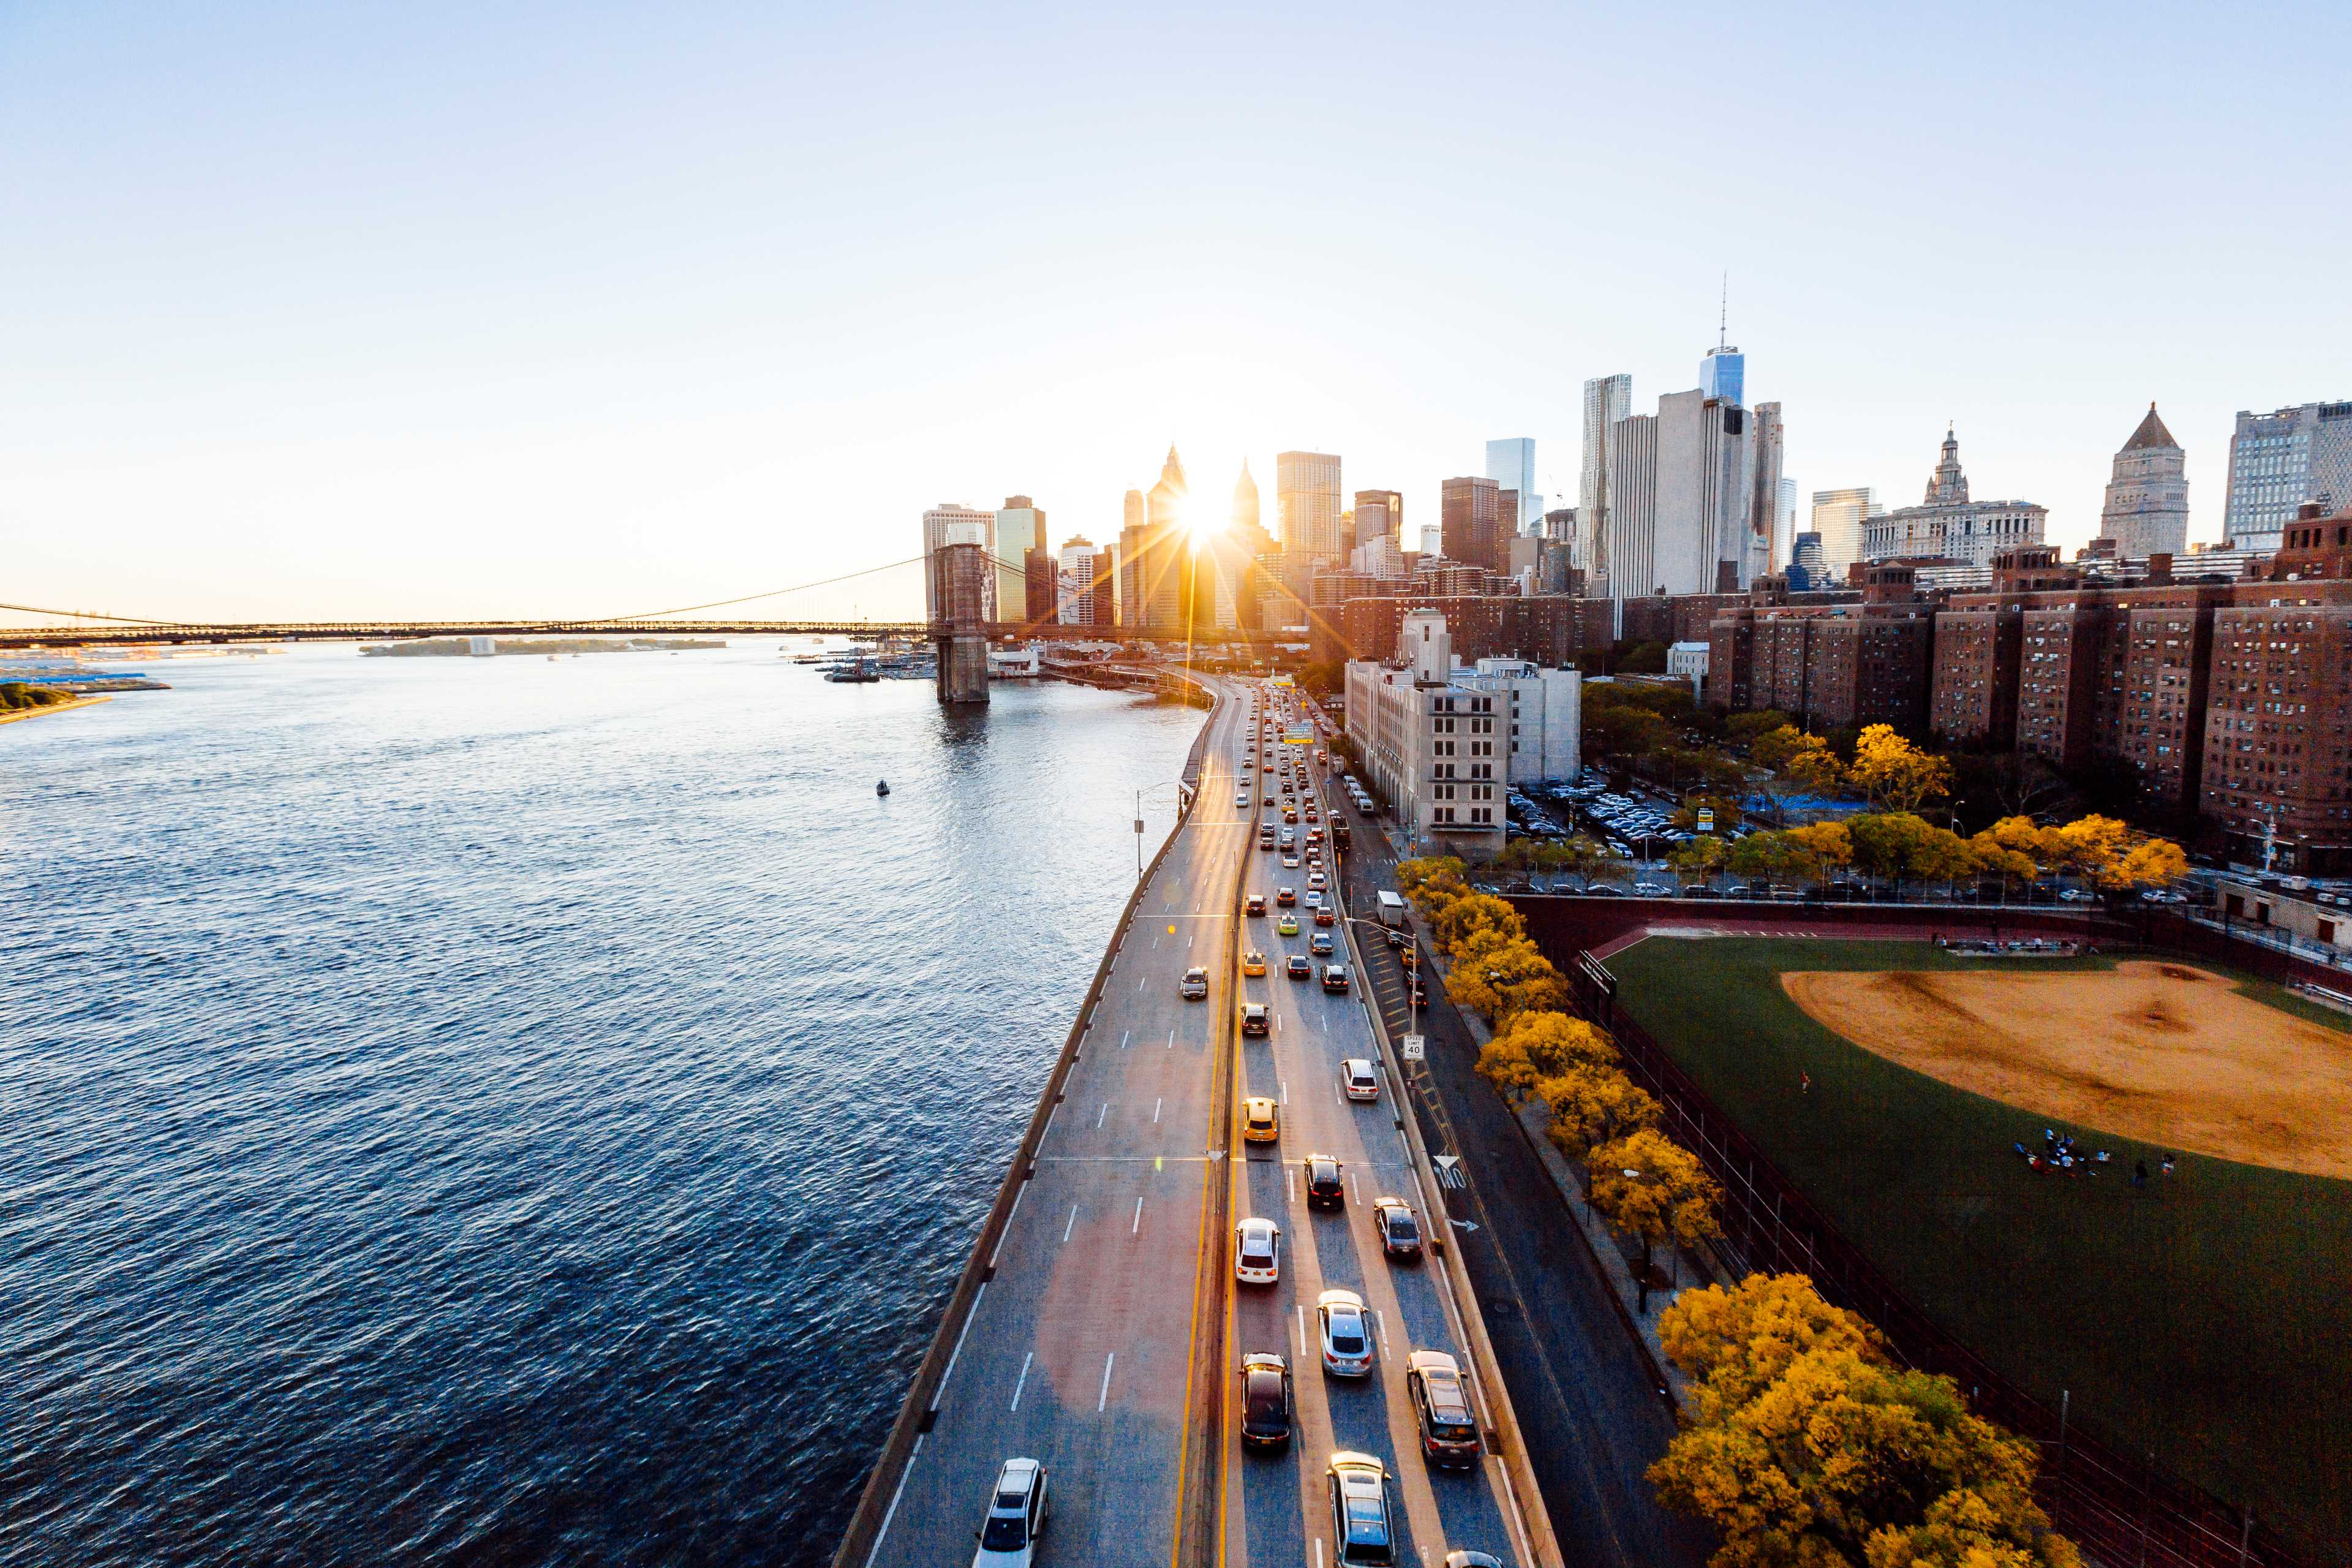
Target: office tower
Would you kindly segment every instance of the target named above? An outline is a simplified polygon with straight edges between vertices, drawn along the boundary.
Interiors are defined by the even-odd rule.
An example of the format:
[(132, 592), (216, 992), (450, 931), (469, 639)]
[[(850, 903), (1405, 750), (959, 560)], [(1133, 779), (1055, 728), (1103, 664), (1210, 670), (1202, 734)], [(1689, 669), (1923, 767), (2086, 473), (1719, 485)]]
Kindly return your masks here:
[(1045, 514), (1025, 495), (1010, 496), (993, 516), (995, 567), (998, 574), (997, 604), (1007, 612), (1008, 619), (1013, 607), (1026, 605), (1030, 619), (1050, 618), (1051, 609), (1030, 604), (1026, 582), (1026, 554), (1033, 549), (1045, 552), (1050, 562)]
[(1774, 560), (1776, 567), (1784, 566), (1792, 561), (1797, 521), (1797, 506), (1799, 489), (1796, 479), (1783, 474), (1780, 479), (1775, 500), (1776, 514), (1774, 532)]
[(1611, 426), (1606, 477), (1609, 515), (1605, 544), (1609, 598), (1620, 600), (1654, 595), (1712, 594), (1744, 589), (1750, 580), (1756, 499), (1754, 419), (1747, 409), (1696, 390), (1663, 397), (1656, 416), (1628, 417)]
[[(926, 618), (939, 619), (938, 574), (930, 560), (945, 543), (976, 543), (993, 552), (995, 513), (956, 503), (943, 503), (924, 512), (922, 520), (926, 590)], [(1009, 602), (1017, 605), (1024, 601), (1019, 588)], [(991, 595), (995, 592), (992, 582)]]
[(1813, 492), (1810, 515), (1811, 531), (1817, 536), (1819, 550), (1818, 572), (1832, 582), (1843, 582), (1849, 567), (1862, 560), (1864, 521), (1883, 514), (1885, 508), (1875, 500), (1874, 487), (1861, 487)]
[(1808, 592), (1827, 585), (1822, 539), (1819, 533), (1809, 530), (1794, 534), (1787, 569), (1789, 589), (1793, 592)]
[(1507, 540), (1514, 531), (1502, 513), (1502, 490), (1490, 477), (1459, 477), (1444, 480), (1441, 489), (1441, 530), (1444, 556), (1454, 562), (1501, 572), (1507, 570)]
[(1278, 541), (1285, 553), (1310, 561), (1337, 561), (1344, 555), (1339, 521), (1341, 508), (1341, 458), (1335, 455), (1291, 450), (1277, 454), (1277, 482)]
[(2282, 548), (2283, 532), (2303, 501), (2318, 500), (2324, 511), (2352, 506), (2352, 402), (2303, 404), (2261, 416), (2240, 410), (2232, 438), (2224, 524), (2225, 540), (2242, 549), (2272, 552)]
[(2184, 451), (2172, 437), (2151, 403), (2148, 413), (2114, 458), (2112, 477), (2105, 492), (2098, 537), (2115, 542), (2116, 556), (2137, 559), (2158, 552), (2186, 553), (2189, 511)]
[(1750, 413), (1753, 452), (1749, 549), (1743, 585), (1767, 574), (1786, 563), (1785, 544), (1778, 531), (1783, 480), (1781, 473), (1785, 438), (1780, 403), (1759, 404)]
[(1092, 543), (1080, 534), (1066, 542), (1059, 553), (1059, 580), (1055, 619), (1062, 625), (1090, 627), (1095, 624), (1097, 606), (1097, 552)]
[(1118, 552), (1118, 596), (1120, 626), (1139, 628), (1143, 624), (1142, 595), (1136, 566), (1142, 554), (1148, 529), (1148, 510), (1142, 490), (1130, 489), (1124, 496), (1123, 522)]
[(1734, 404), (1744, 404), (1744, 356), (1735, 345), (1721, 344), (1707, 351), (1702, 361), (1699, 389), (1706, 396)]
[(1034, 547), (1024, 552), (1024, 597), (1021, 615), (1006, 614), (1005, 620), (1020, 619), (1030, 635), (1037, 635), (1058, 619), (1060, 595), (1060, 574), (1056, 557), (1048, 547)]
[(1398, 492), (1380, 490), (1362, 490), (1355, 493), (1354, 501), (1356, 542), (1360, 547), (1383, 535), (1402, 541), (1402, 495)]
[(1599, 583), (1605, 576), (1606, 453), (1610, 426), (1631, 415), (1631, 375), (1620, 374), (1585, 381), (1583, 391), (1582, 438), (1577, 517), (1578, 534), (1572, 544), (1572, 564), (1586, 572), (1589, 582)]
[(1260, 495), (1244, 458), (1234, 495), (1229, 526), (1236, 530), (1253, 530), (1261, 527)]
[(1444, 552), (1443, 528), (1432, 525), (1423, 525), (1420, 531), (1420, 542), (1417, 553), (1425, 556), (1442, 556)]
[(1533, 532), (1543, 513), (1542, 498), (1536, 490), (1535, 443), (1532, 438), (1516, 437), (1490, 440), (1486, 445), (1486, 473), (1501, 489), (1517, 492), (1517, 510), (1505, 519), (1507, 532), (1520, 533)]
[(1973, 501), (1957, 454), (1957, 436), (1948, 429), (1938, 463), (1927, 485), (1924, 503), (1864, 520), (1861, 557), (1866, 562), (1895, 560), (1951, 560), (1989, 567), (1996, 552), (2042, 543), (2047, 509), (2021, 500)]
[(1160, 478), (1146, 497), (1146, 531), (1138, 578), (1145, 626), (1162, 632), (1181, 631), (1190, 624), (1193, 584), (1184, 514), (1189, 488), (1180, 458), (1171, 444)]

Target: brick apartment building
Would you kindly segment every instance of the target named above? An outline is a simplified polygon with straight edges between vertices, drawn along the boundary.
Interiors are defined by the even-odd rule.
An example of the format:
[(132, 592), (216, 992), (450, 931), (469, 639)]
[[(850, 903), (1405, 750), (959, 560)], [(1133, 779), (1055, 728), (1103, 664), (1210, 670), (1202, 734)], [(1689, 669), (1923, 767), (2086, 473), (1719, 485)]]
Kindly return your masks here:
[(1757, 594), (1726, 601), (1723, 595), (1706, 596), (1723, 605), (1704, 630), (1709, 648), (1706, 694), (1708, 703), (1732, 710), (1778, 709), (1816, 731), (1887, 722), (1910, 732), (1921, 729), (1927, 720), (1936, 605), (1916, 596), (1914, 569), (1903, 563), (1874, 563), (1855, 569), (1860, 595), (1785, 595), (1770, 578)]
[(1580, 662), (1590, 649), (1606, 649), (1612, 642), (1610, 601), (1563, 595), (1453, 595), (1420, 594), (1357, 598), (1317, 611), (1310, 630), (1311, 657), (1318, 662), (1385, 658), (1396, 646), (1406, 611), (1430, 608), (1444, 614), (1454, 653), (1469, 664), (1483, 658), (1519, 658), (1551, 667)]

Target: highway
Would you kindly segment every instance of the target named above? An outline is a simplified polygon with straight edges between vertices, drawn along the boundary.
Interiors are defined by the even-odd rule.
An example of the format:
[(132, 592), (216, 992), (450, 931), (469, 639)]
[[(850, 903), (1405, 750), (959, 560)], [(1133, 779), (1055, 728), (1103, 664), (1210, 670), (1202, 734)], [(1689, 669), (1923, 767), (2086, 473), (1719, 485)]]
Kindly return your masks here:
[[(1220, 1152), (1226, 1114), (1217, 1066), (1233, 1049), (1234, 880), (1252, 826), (1232, 805), (1246, 703), (1224, 701), (1212, 720), (1195, 806), (1146, 887), (1112, 965), (1100, 1004), (951, 1361), (930, 1420), (896, 1491), (870, 1564), (932, 1567), (970, 1561), (999, 1465), (1014, 1455), (1045, 1461), (1052, 1514), (1040, 1551), (1047, 1563), (1165, 1567), (1175, 1554), (1181, 1491), (1215, 1460), (1197, 1416), (1208, 1403), (1192, 1364), (1202, 1316), (1216, 1311), (1222, 1239), (1205, 1234), (1226, 1164)], [(1178, 992), (1184, 969), (1197, 963), (1212, 973), (1208, 999), (1186, 1002)]]
[[(1324, 1469), (1336, 1448), (1377, 1455), (1389, 1468), (1401, 1563), (1433, 1567), (1464, 1546), (1530, 1568), (1526, 1535), (1491, 1456), (1468, 1471), (1433, 1472), (1423, 1464), (1404, 1373), (1409, 1351), (1444, 1349), (1463, 1363), (1482, 1429), (1495, 1419), (1473, 1373), (1444, 1274), (1453, 1256), (1390, 1263), (1371, 1228), (1371, 1200), (1391, 1193), (1422, 1208), (1391, 1087), (1374, 1103), (1346, 1100), (1337, 1077), (1344, 1058), (1381, 1058), (1363, 997), (1285, 976), (1282, 961), (1319, 929), (1303, 918), (1297, 937), (1276, 936), (1277, 912), (1243, 917), (1244, 892), (1307, 886), (1307, 867), (1286, 872), (1254, 844), (1279, 774), (1253, 771), (1246, 689), (1227, 686), (1203, 750), (1197, 803), (1144, 888), (1007, 1225), (864, 1562), (877, 1567), (969, 1562), (998, 1468), (1013, 1455), (1045, 1462), (1053, 1506), (1040, 1560), (1103, 1567), (1216, 1563), (1329, 1566), (1334, 1559)], [(1244, 1453), (1239, 1440), (1241, 1357), (1271, 1349), (1294, 1368), (1298, 1428), (1286, 1452)], [(1313, 1302), (1335, 1286), (1361, 1293), (1377, 1326), (1375, 1372), (1362, 1380), (1327, 1377), (1320, 1366)], [(1284, 1230), (1283, 1279), (1272, 1288), (1235, 1284), (1230, 1227), (1249, 1214), (1275, 1218)], [(1342, 1161), (1350, 1197), (1341, 1211), (1309, 1213), (1300, 1163), (1312, 1152)], [(1284, 1121), (1277, 1145), (1244, 1145), (1238, 1107), (1247, 1094), (1276, 1099)], [(1240, 1040), (1237, 1012), (1247, 1000), (1269, 1004), (1275, 1026), (1268, 1038)], [(1198, 963), (1210, 973), (1205, 1001), (1181, 997), (1183, 971)], [(1255, 947), (1268, 959), (1265, 977), (1243, 976), (1242, 953)], [(1278, 767), (1302, 748), (1273, 746)]]

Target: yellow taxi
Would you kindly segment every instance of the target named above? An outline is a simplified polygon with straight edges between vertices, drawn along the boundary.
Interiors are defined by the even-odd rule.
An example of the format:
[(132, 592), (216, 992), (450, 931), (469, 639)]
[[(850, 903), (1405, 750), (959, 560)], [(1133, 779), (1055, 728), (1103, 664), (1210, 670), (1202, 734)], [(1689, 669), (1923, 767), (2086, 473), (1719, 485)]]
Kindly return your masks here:
[(1244, 1100), (1243, 1110), (1244, 1134), (1245, 1142), (1255, 1143), (1276, 1142), (1279, 1138), (1278, 1111), (1276, 1100), (1270, 1098), (1251, 1097)]
[(1266, 973), (1266, 961), (1262, 952), (1253, 950), (1244, 952), (1242, 961), (1242, 972), (1246, 976), (1264, 976)]

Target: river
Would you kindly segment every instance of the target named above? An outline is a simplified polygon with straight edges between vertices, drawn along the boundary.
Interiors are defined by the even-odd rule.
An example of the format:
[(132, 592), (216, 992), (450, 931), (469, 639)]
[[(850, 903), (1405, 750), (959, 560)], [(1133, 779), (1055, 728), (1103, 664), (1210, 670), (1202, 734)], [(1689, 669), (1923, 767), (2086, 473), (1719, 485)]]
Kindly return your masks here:
[(1132, 791), (1145, 787), (1150, 847), (1163, 838), (1199, 713), (1064, 685), (1000, 686), (985, 711), (942, 711), (925, 681), (832, 686), (761, 641), (713, 652), (482, 658), (362, 658), (348, 645), (147, 666), (176, 688), (0, 730), (0, 1559), (12, 1564), (820, 1563), (828, 1557), (1133, 882)]

